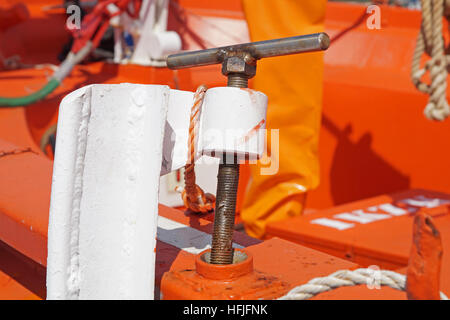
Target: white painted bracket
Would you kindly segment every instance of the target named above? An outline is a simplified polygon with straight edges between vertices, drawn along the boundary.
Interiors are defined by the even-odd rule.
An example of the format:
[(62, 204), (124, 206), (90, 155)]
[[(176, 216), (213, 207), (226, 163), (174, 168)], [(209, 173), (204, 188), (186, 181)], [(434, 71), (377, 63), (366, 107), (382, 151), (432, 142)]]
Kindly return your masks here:
[[(48, 299), (153, 299), (159, 179), (161, 175), (183, 167), (187, 163), (189, 121), (193, 96), (192, 92), (173, 90), (166, 86), (129, 84), (112, 85), (105, 84), (87, 86), (73, 92), (62, 100), (59, 113), (58, 130), (53, 175), (48, 238), (47, 295)], [(265, 118), (267, 99), (263, 94), (232, 88), (214, 88), (207, 92), (200, 117), (197, 159), (207, 150), (262, 154), (261, 143), (236, 143)], [(240, 134), (230, 135), (232, 143), (220, 139), (229, 127), (242, 129)], [(230, 102), (229, 109), (234, 115), (225, 115), (221, 108), (227, 107), (226, 99)], [(251, 135), (247, 141), (258, 141), (259, 133)], [(217, 135), (208, 134), (209, 130), (217, 130)]]
[(157, 197), (162, 155), (162, 145), (170, 91), (167, 86), (121, 85), (95, 85), (82, 88), (68, 95), (61, 103), (58, 125), (58, 133), (53, 176), (48, 241), (47, 294), (49, 299), (152, 299), (153, 295), (157, 213)]

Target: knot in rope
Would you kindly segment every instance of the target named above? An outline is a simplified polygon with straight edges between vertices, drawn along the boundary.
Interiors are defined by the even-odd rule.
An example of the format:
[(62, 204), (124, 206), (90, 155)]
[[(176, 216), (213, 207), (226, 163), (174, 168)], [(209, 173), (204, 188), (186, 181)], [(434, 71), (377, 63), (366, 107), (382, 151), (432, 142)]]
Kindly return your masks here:
[[(193, 212), (198, 213), (204, 213), (214, 210), (215, 196), (209, 193), (205, 193), (198, 185), (195, 185), (195, 192), (188, 193), (186, 188), (181, 190), (181, 194), (185, 207), (186, 207)], [(176, 190), (180, 191), (179, 189)]]

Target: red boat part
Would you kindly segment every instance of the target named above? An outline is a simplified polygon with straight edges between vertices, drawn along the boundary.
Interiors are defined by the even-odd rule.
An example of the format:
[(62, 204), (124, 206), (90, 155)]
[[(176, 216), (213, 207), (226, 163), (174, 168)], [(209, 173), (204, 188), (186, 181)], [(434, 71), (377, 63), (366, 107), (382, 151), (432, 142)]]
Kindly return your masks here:
[(421, 211), (415, 216), (414, 221), (413, 242), (407, 272), (407, 282), (406, 286), (408, 299), (419, 300), (440, 300), (440, 275), (443, 252), (442, 243), (440, 233), (434, 223), (432, 218), (425, 211)]

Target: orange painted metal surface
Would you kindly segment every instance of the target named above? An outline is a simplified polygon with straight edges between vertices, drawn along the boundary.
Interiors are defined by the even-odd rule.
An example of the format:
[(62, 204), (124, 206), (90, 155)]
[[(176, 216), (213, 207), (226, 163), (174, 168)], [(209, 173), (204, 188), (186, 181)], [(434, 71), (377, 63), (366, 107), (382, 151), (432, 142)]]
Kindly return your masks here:
[[(52, 162), (44, 157), (31, 151), (12, 153), (1, 156), (1, 152), (29, 150), (0, 140), (0, 174), (2, 181), (0, 187), (0, 298), (20, 299), (37, 298), (45, 298), (45, 271), (47, 252), (47, 233)], [(156, 265), (156, 282), (155, 296), (159, 297), (159, 287), (163, 273), (169, 270), (176, 259), (192, 255), (178, 248), (157, 240)], [(161, 216), (206, 233), (211, 233), (213, 228), (212, 222), (199, 215), (191, 215), (184, 212), (160, 205), (158, 210)], [(241, 233), (235, 232), (234, 241), (244, 246), (260, 242)], [(27, 201), (23, 201), (25, 193)], [(181, 229), (174, 232), (182, 232)]]
[[(437, 299), (438, 288), (446, 294), (450, 293), (450, 255), (447, 251), (450, 246), (450, 212), (448, 203), (450, 199), (450, 195), (422, 190), (414, 190), (394, 195), (377, 197), (306, 215), (302, 218), (289, 219), (270, 226), (270, 233), (284, 238), (333, 255), (356, 262), (364, 267), (374, 265), (384, 269), (392, 269), (410, 277), (410, 298), (423, 299)], [(377, 213), (366, 209), (371, 208), (377, 208), (378, 214), (387, 214), (378, 207), (379, 205), (392, 203), (401, 209), (408, 210), (408, 214), (365, 224), (356, 224), (355, 228), (331, 231), (327, 227), (309, 223), (317, 219), (325, 218), (339, 221), (350, 222), (334, 218), (338, 214), (349, 213), (361, 210), (370, 213)], [(321, 294), (312, 299), (373, 300), (403, 300), (408, 298), (406, 293), (385, 286), (378, 289), (369, 289), (365, 286), (354, 286), (356, 287), (341, 288)], [(424, 196), (430, 199), (443, 199), (443, 201), (426, 202), (431, 208), (414, 206), (403, 201), (410, 199), (421, 199), (413, 204), (425, 204), (419, 196)], [(432, 217), (434, 228), (429, 227), (429, 223), (425, 223), (425, 217)], [(435, 235), (438, 229), (440, 236)]]
[(187, 269), (176, 272), (169, 272), (163, 275), (161, 290), (163, 298), (167, 300), (202, 299), (221, 299), (230, 300), (249, 299), (253, 300), (260, 299), (273, 299), (285, 293), (290, 286), (277, 278), (254, 270), (253, 265), (253, 257), (249, 251), (239, 250), (246, 253), (247, 259), (242, 262), (230, 265), (211, 265), (202, 260), (203, 252), (195, 257), (195, 270), (191, 270)]
[(412, 190), (401, 193), (381, 196), (359, 201), (306, 215), (274, 223), (268, 224), (268, 233), (272, 236), (280, 237), (357, 263), (365, 267), (372, 265), (377, 265), (382, 268), (397, 269), (407, 266), (413, 236), (412, 227), (415, 213), (424, 206), (434, 207), (427, 210), (428, 214), (433, 216), (436, 226), (441, 230), (443, 245), (450, 247), (450, 215), (446, 207), (440, 206), (449, 203), (450, 195), (426, 190)]
[(37, 300), (40, 298), (34, 294), (12, 278), (6, 274), (0, 271), (0, 300)]
[(180, 254), (173, 263), (169, 272), (164, 275), (161, 286), (162, 298), (167, 299), (270, 299), (282, 296), (295, 286), (305, 283), (313, 278), (326, 275), (341, 269), (355, 269), (357, 265), (281, 239), (272, 239), (246, 248), (246, 252), (252, 253), (254, 264), (254, 273), (250, 273), (238, 278), (226, 281), (220, 280), (212, 280), (197, 274), (195, 264), (197, 257), (193, 255)]
[(48, 224), (48, 216), (50, 199), (52, 164), (50, 160), (36, 153), (38, 148), (29, 149), (25, 147), (19, 146), (0, 140), (0, 175), (1, 179), (0, 188), (0, 240), (4, 242), (42, 265), (46, 264), (46, 239)]
[(221, 280), (228, 281), (243, 277), (248, 274), (253, 273), (254, 269), (253, 264), (253, 257), (251, 253), (245, 250), (241, 249), (235, 249), (235, 253), (245, 255), (245, 259), (235, 263), (227, 265), (219, 265), (211, 264), (207, 262), (206, 256), (211, 253), (211, 249), (207, 249), (201, 253), (196, 256), (195, 264), (196, 268), (196, 273), (200, 276), (210, 280)]
[(450, 130), (450, 121), (434, 122), (427, 120), (422, 113), (428, 97), (418, 92), (409, 79), (411, 61), (420, 24), (420, 11), (397, 8), (390, 6), (381, 6), (381, 28), (371, 30), (366, 27), (366, 6), (328, 2), (325, 26), (332, 40), (330, 47), (325, 53), (324, 96), (322, 122), (319, 145), (321, 182), (317, 190), (309, 192), (307, 206), (314, 208), (325, 208), (383, 194), (414, 188), (421, 188), (450, 193), (450, 172), (446, 167), (450, 157), (450, 149), (441, 147), (446, 144)]
[(392, 288), (383, 286), (378, 289), (374, 288), (370, 289), (365, 285), (359, 285), (357, 286), (347, 287), (343, 287), (335, 289), (334, 290), (322, 293), (310, 299), (313, 300), (406, 300), (407, 298), (406, 293)]
[[(413, 232), (413, 239), (408, 263), (408, 267), (396, 272), (407, 275), (406, 286), (406, 292), (399, 291), (388, 287), (373, 287), (359, 286), (348, 288), (340, 288), (317, 296), (316, 299), (365, 299), (402, 300), (406, 299), (413, 300), (440, 300), (440, 290), (447, 294), (450, 289), (449, 282), (440, 283), (442, 278), (440, 273), (441, 269), (443, 250), (440, 233), (427, 211), (431, 211), (431, 214), (445, 214), (445, 209), (448, 209), (448, 205), (439, 207), (434, 210), (421, 209), (414, 217)], [(447, 259), (447, 265), (443, 266), (442, 270), (446, 271), (449, 267)]]
[[(171, 244), (157, 239), (156, 256), (155, 283), (155, 296), (156, 298), (160, 297), (161, 280), (165, 272), (172, 270), (183, 269), (192, 269), (195, 264), (195, 255)], [(180, 235), (185, 230), (192, 228), (206, 233), (211, 234), (213, 229), (213, 225), (210, 220), (205, 219), (198, 215), (187, 214), (186, 212), (166, 207), (160, 204), (159, 209), (159, 216), (172, 220), (186, 226), (183, 228), (178, 228), (172, 231)], [(261, 240), (253, 239), (240, 232), (235, 232), (233, 238), (234, 242), (244, 247), (254, 245), (261, 242), (259, 241)], [(186, 243), (186, 246), (191, 246), (192, 244)]]

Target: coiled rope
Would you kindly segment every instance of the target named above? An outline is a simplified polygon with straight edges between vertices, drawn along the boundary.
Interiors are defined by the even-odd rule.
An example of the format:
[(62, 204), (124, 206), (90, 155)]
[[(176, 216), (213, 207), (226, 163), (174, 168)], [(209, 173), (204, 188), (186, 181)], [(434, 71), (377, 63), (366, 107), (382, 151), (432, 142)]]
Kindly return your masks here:
[(201, 107), (203, 103), (207, 88), (205, 85), (201, 85), (197, 89), (194, 95), (193, 105), (191, 109), (190, 120), (188, 144), (188, 161), (185, 167), (184, 179), (185, 181), (185, 186), (184, 190), (176, 189), (177, 191), (181, 191), (181, 195), (185, 206), (192, 211), (198, 213), (205, 213), (214, 209), (215, 198), (213, 194), (207, 193), (205, 194), (203, 190), (196, 184), (195, 165), (195, 146), (196, 134), (198, 130), (198, 126)]
[[(405, 291), (406, 283), (406, 276), (389, 270), (379, 270), (367, 268), (361, 268), (353, 271), (347, 270), (340, 270), (328, 276), (324, 277), (315, 278), (311, 280), (306, 284), (298, 286), (289, 291), (286, 295), (277, 300), (306, 300), (311, 298), (318, 294), (342, 287), (360, 285), (374, 285), (387, 286), (398, 290)], [(440, 294), (441, 300), (448, 300), (447, 296), (441, 292)]]
[[(422, 22), (421, 29), (418, 35), (411, 68), (411, 77), (412, 81), (419, 91), (423, 92), (429, 95), (429, 99), (424, 111), (425, 116), (429, 119), (443, 121), (450, 113), (450, 109), (446, 97), (447, 81), (447, 67), (450, 61), (450, 57), (445, 54), (444, 39), (442, 34), (443, 26), (443, 17), (445, 14), (445, 7), (448, 0), (421, 0), (422, 14)], [(426, 62), (423, 68), (420, 67), (421, 60), (424, 53), (430, 56), (430, 60)], [(430, 84), (424, 83), (421, 79), (428, 71), (431, 79)]]

